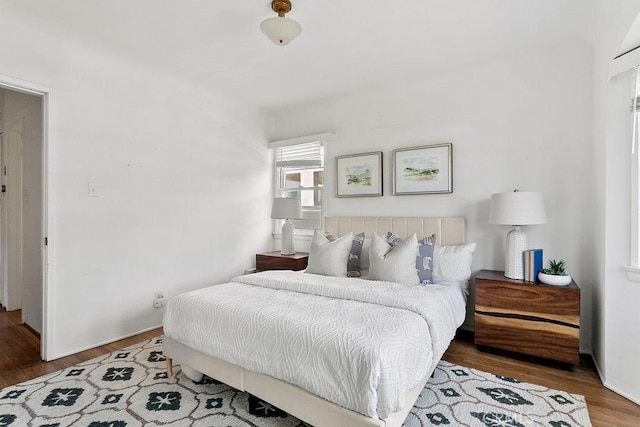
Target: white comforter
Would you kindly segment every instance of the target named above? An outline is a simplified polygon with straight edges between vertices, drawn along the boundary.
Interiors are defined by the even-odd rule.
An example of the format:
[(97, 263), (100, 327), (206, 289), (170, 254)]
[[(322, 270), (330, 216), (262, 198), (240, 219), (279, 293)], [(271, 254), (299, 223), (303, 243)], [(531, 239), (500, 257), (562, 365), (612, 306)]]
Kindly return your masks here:
[(164, 334), (199, 351), (262, 374), (266, 374), (293, 384), (339, 405), (374, 418), (385, 418), (403, 405), (406, 393), (417, 386), (438, 362), (465, 317), (464, 291), (455, 283), (409, 287), (395, 283), (323, 276), (289, 271), (269, 271), (235, 278), (232, 282), (182, 294), (169, 301), (164, 317)]

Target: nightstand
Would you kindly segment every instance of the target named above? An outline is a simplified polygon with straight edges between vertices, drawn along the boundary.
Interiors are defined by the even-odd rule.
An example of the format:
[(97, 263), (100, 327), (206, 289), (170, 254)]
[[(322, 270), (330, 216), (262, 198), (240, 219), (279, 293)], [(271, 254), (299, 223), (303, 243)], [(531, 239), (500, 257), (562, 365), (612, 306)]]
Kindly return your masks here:
[(270, 252), (261, 254), (256, 254), (256, 272), (268, 270), (304, 270), (307, 266), (308, 258), (308, 254), (304, 253), (298, 253), (291, 255), (282, 255), (279, 251)]
[(580, 289), (573, 280), (568, 286), (554, 286), (506, 278), (503, 271), (482, 270), (475, 278), (476, 293), (475, 314), (475, 345), (483, 345), (559, 361), (571, 364), (578, 364), (579, 360), (580, 296)]

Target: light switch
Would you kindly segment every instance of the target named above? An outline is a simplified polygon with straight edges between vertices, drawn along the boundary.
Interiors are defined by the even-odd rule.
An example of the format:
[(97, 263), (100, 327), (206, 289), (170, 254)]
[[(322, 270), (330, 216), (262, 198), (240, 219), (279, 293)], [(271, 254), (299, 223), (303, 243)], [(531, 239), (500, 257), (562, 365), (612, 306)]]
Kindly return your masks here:
[(88, 183), (88, 196), (91, 197), (97, 197), (97, 192), (96, 185), (93, 183)]

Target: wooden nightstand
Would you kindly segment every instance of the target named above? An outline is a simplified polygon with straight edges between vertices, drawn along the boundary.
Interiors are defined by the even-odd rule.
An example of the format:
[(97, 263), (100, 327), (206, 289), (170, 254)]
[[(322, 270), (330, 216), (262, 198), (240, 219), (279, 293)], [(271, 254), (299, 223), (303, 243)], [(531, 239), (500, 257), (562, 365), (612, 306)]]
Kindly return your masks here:
[(475, 278), (476, 293), (475, 314), (475, 344), (483, 345), (578, 365), (579, 359), (580, 295), (580, 289), (573, 280), (569, 285), (560, 287), (505, 278), (502, 271), (482, 270)]
[(308, 258), (308, 254), (304, 253), (297, 253), (293, 255), (282, 255), (279, 251), (270, 252), (261, 254), (256, 254), (256, 272), (268, 270), (304, 270), (307, 266)]

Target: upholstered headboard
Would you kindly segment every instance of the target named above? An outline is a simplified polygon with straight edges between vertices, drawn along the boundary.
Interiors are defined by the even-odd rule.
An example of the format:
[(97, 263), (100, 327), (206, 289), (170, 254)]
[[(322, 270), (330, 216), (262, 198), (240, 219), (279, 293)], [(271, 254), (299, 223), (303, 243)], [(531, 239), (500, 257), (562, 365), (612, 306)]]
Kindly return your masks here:
[(404, 238), (416, 232), (418, 239), (431, 234), (436, 233), (436, 245), (457, 245), (465, 243), (465, 219), (457, 217), (325, 217), (325, 230), (333, 235), (340, 236), (351, 231), (355, 234), (365, 232), (365, 238), (371, 238), (373, 233), (382, 234), (391, 231)]

